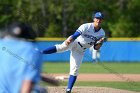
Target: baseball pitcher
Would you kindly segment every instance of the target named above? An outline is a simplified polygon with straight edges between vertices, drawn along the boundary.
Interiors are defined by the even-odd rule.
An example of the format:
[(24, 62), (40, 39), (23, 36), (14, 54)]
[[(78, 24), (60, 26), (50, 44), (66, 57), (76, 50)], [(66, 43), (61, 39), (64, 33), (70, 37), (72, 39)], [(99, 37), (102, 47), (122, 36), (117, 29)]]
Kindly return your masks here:
[(102, 30), (101, 25), (103, 21), (104, 16), (103, 15), (101, 12), (95, 12), (97, 13), (93, 14), (93, 22), (89, 23), (82, 24), (76, 31), (73, 35), (69, 36), (62, 44), (60, 44), (50, 47), (46, 49), (41, 53), (45, 54), (49, 54), (59, 52), (63, 52), (67, 50), (69, 50), (71, 51), (70, 58), (70, 74), (68, 84), (66, 91), (66, 93), (71, 93), (72, 88), (76, 80), (78, 75), (78, 71), (80, 67), (80, 65), (82, 62), (83, 57), (84, 53), (84, 52), (87, 48), (94, 47), (94, 49), (98, 50), (102, 45), (104, 41), (105, 37), (105, 33), (103, 29)]

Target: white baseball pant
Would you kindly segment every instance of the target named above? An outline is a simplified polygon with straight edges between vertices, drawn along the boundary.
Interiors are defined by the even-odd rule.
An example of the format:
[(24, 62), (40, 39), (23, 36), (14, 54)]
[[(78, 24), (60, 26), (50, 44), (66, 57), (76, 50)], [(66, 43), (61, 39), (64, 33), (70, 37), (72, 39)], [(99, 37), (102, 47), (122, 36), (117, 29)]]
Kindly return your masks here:
[(65, 43), (65, 41), (61, 44), (59, 44), (55, 45), (58, 53), (63, 52), (69, 50), (71, 51), (70, 56), (70, 75), (77, 76), (78, 75), (78, 71), (80, 67), (80, 65), (82, 62), (85, 49), (84, 49), (79, 45), (77, 41), (75, 41), (71, 43), (67, 46)]

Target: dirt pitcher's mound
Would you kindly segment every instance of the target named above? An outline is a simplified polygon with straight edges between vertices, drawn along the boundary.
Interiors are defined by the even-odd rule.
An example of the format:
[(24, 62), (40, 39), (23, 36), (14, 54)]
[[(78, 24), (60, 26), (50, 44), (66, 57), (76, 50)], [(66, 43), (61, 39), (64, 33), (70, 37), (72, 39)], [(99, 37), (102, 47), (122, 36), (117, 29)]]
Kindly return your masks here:
[[(74, 87), (72, 93), (140, 93), (140, 92), (136, 92), (124, 90), (111, 88), (101, 87)], [(65, 93), (65, 91), (66, 87), (48, 87), (48, 93)]]
[[(140, 74), (94, 74), (88, 73), (90, 74), (86, 74), (80, 73), (82, 74), (79, 74), (77, 81), (123, 81), (128, 82), (128, 80), (133, 81), (140, 81)], [(55, 74), (53, 75), (57, 78), (55, 79), (66, 80), (69, 78), (69, 75), (67, 74)]]

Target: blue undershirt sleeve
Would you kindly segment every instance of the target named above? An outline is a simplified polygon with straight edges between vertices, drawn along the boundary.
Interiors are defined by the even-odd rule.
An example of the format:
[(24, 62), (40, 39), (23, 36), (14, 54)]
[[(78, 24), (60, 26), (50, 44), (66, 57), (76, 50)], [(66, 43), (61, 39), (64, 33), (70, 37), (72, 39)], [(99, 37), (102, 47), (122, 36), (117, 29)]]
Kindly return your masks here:
[(74, 41), (79, 35), (80, 37), (81, 33), (77, 31), (71, 36)]

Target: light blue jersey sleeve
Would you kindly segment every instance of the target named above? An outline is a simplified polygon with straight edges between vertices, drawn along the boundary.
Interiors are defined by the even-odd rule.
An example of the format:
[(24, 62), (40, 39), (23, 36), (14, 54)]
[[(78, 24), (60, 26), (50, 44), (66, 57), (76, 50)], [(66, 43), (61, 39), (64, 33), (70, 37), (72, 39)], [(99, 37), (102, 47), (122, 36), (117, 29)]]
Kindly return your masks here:
[(41, 63), (42, 65), (40, 58), (41, 60), (41, 55), (39, 51), (38, 52), (36, 48), (31, 48), (33, 49), (29, 49), (31, 50), (27, 52), (29, 53), (26, 54), (28, 54), (26, 58), (27, 58), (27, 66), (28, 64), (27, 70), (25, 75), (25, 79), (23, 80), (30, 80), (34, 82), (35, 83), (37, 83), (40, 79), (41, 67)]

